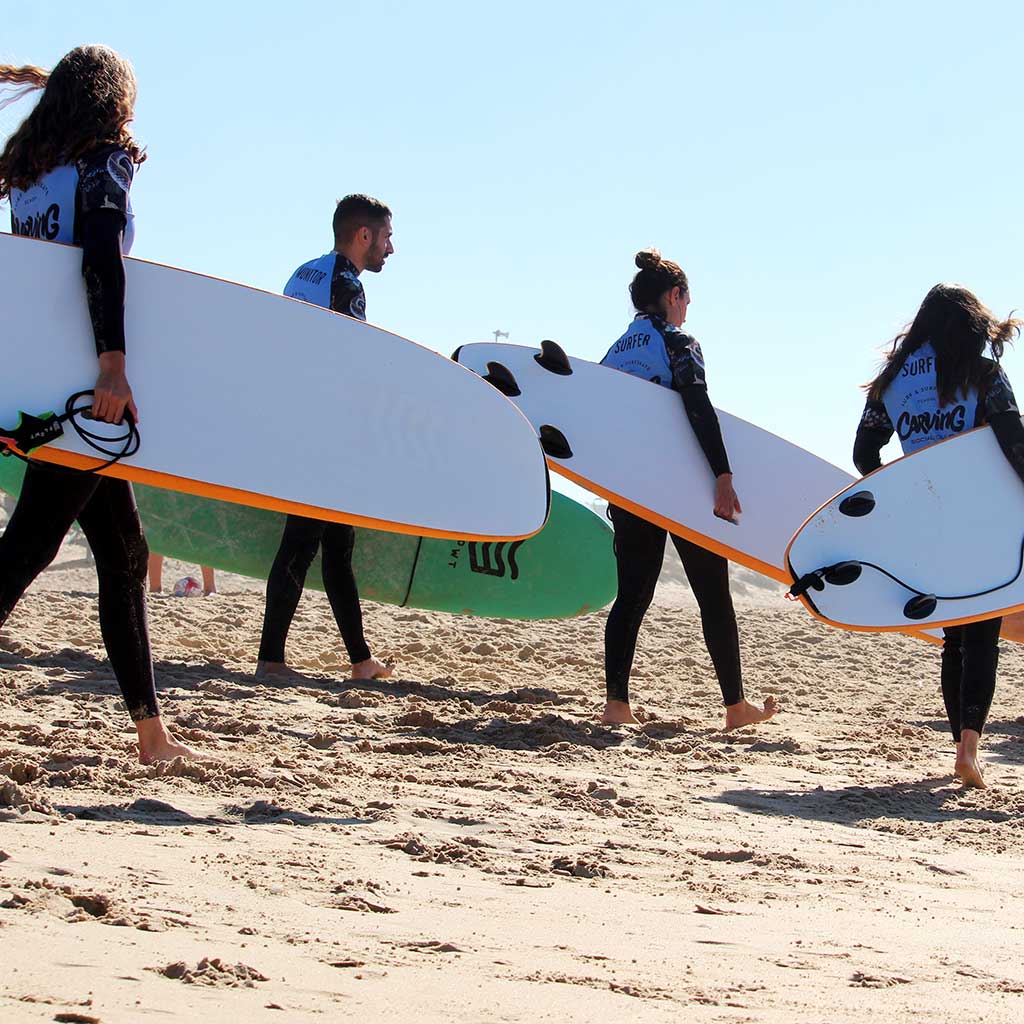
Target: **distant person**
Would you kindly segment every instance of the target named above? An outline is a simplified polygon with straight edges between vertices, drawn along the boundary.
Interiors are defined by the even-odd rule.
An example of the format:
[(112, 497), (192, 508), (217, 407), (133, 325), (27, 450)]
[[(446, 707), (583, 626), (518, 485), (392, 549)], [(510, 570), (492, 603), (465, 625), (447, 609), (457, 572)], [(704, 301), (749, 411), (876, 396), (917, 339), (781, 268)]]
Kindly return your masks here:
[[(988, 422), (1011, 466), (1024, 482), (1024, 429), (1009, 381), (999, 362), (1005, 345), (1020, 330), (1021, 320), (998, 320), (971, 292), (958, 285), (938, 284), (929, 291), (911, 325), (897, 337), (879, 375), (866, 387), (868, 398), (856, 434), (853, 461), (863, 475), (881, 467), (880, 451), (893, 435), (896, 423), (905, 455)], [(954, 772), (967, 787), (986, 787), (977, 751), (994, 694), (998, 660), (998, 640), (1002, 619), (996, 618), (945, 628), (941, 665), (941, 685), (945, 707), (956, 748)]]
[[(151, 593), (162, 593), (162, 572), (164, 560), (164, 556), (160, 554), (151, 552), (149, 556), (148, 563), (149, 589)], [(213, 568), (206, 566), (200, 566), (202, 581), (202, 590), (203, 596), (208, 596), (216, 593), (215, 573)]]
[[(629, 288), (636, 315), (629, 327), (603, 358), (602, 364), (677, 391), (715, 481), (714, 514), (732, 521), (743, 511), (732, 483), (731, 470), (716, 413), (708, 397), (702, 352), (696, 340), (681, 330), (691, 300), (687, 277), (677, 264), (662, 258), (656, 249), (638, 252), (634, 260), (639, 269)], [(607, 701), (601, 721), (607, 724), (636, 723), (629, 704), (629, 679), (641, 624), (654, 595), (662, 565), (667, 530), (610, 503), (608, 512), (614, 527), (619, 591), (607, 620), (605, 642)], [(673, 533), (672, 540), (698, 604), (705, 639), (725, 704), (725, 729), (732, 729), (765, 721), (779, 710), (774, 697), (767, 697), (763, 709), (745, 700), (742, 678), (738, 630), (730, 590), (727, 559)], [(651, 472), (658, 472), (657, 457), (658, 438), (645, 438), (642, 443), (650, 446)]]
[[(127, 129), (134, 116), (137, 85), (130, 63), (103, 46), (82, 46), (67, 53), (49, 73), (39, 67), (0, 65), (0, 82), (43, 90), (36, 106), (8, 140), (0, 158), (0, 198), (10, 200), (13, 233), (81, 247), (84, 290), (99, 362), (91, 415), (104, 422), (120, 423), (127, 409), (135, 417), (136, 409), (126, 372), (124, 252), (129, 251), (135, 230), (129, 194), (136, 167), (146, 158)], [(107, 653), (138, 736), (141, 763), (198, 755), (167, 732), (158, 709), (146, 613), (145, 583), (148, 552), (130, 483), (106, 476), (58, 469), (33, 461), (28, 464), (20, 498), (0, 542), (0, 627), (5, 623), (30, 583), (53, 559), (75, 519), (80, 523), (96, 559), (100, 626)]]
[[(298, 675), (286, 665), (285, 642), (310, 568), (318, 549), (322, 547), (322, 573), (325, 590), (350, 660), (352, 679), (387, 678), (393, 669), (372, 656), (365, 639), (358, 590), (352, 567), (355, 533), (353, 526), (289, 515), (268, 580), (265, 612), (256, 675)], [(390, 209), (378, 200), (357, 193), (338, 201), (333, 218), (334, 247), (330, 252), (300, 266), (285, 285), (284, 294), (366, 321), (364, 288), (359, 278), (362, 271), (381, 272), (388, 256), (394, 252)]]

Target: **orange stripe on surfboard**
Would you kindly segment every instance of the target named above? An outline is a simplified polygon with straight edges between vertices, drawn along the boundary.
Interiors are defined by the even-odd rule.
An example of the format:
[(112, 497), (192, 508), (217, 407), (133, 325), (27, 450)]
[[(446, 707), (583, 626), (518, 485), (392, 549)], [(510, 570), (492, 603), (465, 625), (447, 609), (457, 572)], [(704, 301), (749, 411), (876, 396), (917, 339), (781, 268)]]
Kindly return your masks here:
[[(752, 557), (656, 513), (568, 469), (554, 460), (548, 459), (549, 468), (560, 475), (597, 494), (618, 506), (677, 535), (682, 536), (707, 549), (788, 586), (793, 582), (791, 574), (776, 566)], [(894, 630), (933, 644), (942, 644), (941, 639), (916, 630), (894, 627)], [(831, 622), (808, 608), (811, 615), (819, 620), (840, 628), (855, 628)], [(858, 631), (872, 631), (864, 629)]]
[[(98, 474), (155, 487), (267, 510), (360, 527), (420, 537), (487, 542), (521, 540), (536, 535), (543, 527), (524, 535), (485, 535), (447, 531), (419, 525), (401, 523), (353, 514), (342, 513), (329, 509), (286, 500), (255, 492), (215, 484), (119, 463), (115, 463)], [(103, 465), (102, 460), (52, 447), (44, 447), (33, 451), (32, 459), (80, 470), (91, 470)]]

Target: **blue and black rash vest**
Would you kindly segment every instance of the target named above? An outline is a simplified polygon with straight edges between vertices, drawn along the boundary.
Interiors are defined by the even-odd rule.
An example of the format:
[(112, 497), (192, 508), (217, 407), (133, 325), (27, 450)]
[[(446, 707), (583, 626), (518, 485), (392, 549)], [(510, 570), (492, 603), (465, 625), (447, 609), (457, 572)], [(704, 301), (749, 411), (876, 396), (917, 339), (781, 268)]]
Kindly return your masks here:
[(682, 398), (687, 416), (715, 477), (731, 472), (718, 418), (708, 396), (703, 355), (697, 340), (658, 316), (651, 314), (638, 314), (623, 335), (612, 346), (600, 363), (678, 392)]
[(365, 293), (355, 265), (343, 254), (333, 251), (301, 265), (293, 274), (284, 288), (284, 295), (311, 303), (365, 321)]
[(134, 221), (129, 194), (134, 174), (134, 165), (128, 153), (117, 145), (103, 145), (68, 164), (53, 168), (27, 189), (11, 189), (12, 233), (44, 240), (81, 246), (83, 250), (82, 269), (98, 354), (125, 350), (124, 327), (125, 276), (122, 255), (129, 253), (134, 237)]
[(895, 432), (906, 455), (938, 442), (983, 425), (990, 424), (1004, 453), (1017, 473), (1024, 481), (1024, 429), (1010, 382), (999, 364), (987, 359), (981, 391), (958, 392), (953, 402), (940, 406), (937, 386), (936, 355), (932, 346), (927, 343), (908, 356), (898, 375), (887, 388), (881, 400), (868, 399), (857, 430), (853, 459), (858, 471), (865, 475), (881, 466), (880, 452)]

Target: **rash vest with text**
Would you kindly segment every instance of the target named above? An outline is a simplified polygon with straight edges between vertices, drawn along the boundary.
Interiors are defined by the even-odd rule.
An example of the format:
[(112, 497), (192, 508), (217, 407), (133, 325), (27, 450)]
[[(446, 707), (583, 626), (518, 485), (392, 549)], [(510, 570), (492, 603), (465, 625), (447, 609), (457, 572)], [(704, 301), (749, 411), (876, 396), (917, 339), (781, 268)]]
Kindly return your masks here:
[(53, 168), (27, 189), (11, 188), (10, 197), (13, 234), (68, 244), (80, 245), (79, 228), (81, 215), (97, 210), (112, 209), (125, 217), (122, 250), (126, 255), (130, 250), (134, 239), (134, 221), (129, 194), (134, 174), (134, 165), (128, 153), (118, 146), (105, 145), (70, 163)]
[(907, 358), (899, 373), (883, 394), (883, 404), (902, 446), (904, 454), (909, 454), (977, 426), (979, 408), (977, 390), (971, 389), (967, 394), (959, 393), (952, 403), (940, 407), (938, 397), (935, 351), (930, 343), (925, 343)]
[(356, 267), (345, 255), (333, 251), (301, 265), (293, 274), (284, 288), (284, 295), (327, 308), (360, 320), (366, 321), (365, 295)]

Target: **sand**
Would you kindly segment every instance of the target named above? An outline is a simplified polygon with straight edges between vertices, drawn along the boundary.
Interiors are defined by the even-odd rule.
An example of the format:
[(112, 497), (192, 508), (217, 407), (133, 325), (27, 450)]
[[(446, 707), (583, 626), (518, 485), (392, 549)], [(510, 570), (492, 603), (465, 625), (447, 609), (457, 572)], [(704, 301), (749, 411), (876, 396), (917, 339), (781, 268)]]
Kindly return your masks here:
[[(603, 613), (568, 622), (487, 621), (367, 605), (368, 633), (376, 652), (400, 661), (391, 682), (351, 682), (323, 594), (304, 596), (289, 643), (295, 665), (315, 677), (300, 685), (251, 679), (263, 604), (259, 586), (221, 575), (221, 593), (209, 599), (152, 598), (151, 621), (164, 715), (180, 735), (215, 758), (208, 764), (137, 765), (129, 723), (104, 657), (97, 626), (95, 579), (80, 550), (71, 544), (25, 598), (0, 638), (0, 1021), (575, 1021), (860, 1022), (877, 1012), (894, 1021), (1018, 1021), (1024, 1018), (1024, 966), (1018, 891), (1024, 865), (1024, 649), (1006, 644), (984, 752), (989, 790), (964, 792), (951, 777), (952, 751), (938, 692), (938, 649), (906, 637), (853, 635), (818, 624), (752, 573), (736, 578), (748, 694), (777, 693), (785, 711), (765, 726), (728, 735), (692, 601), (671, 570), (645, 625), (632, 689), (642, 727), (600, 727)], [(168, 562), (167, 585), (187, 568)]]

